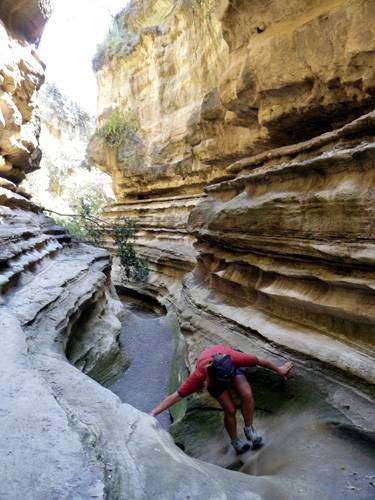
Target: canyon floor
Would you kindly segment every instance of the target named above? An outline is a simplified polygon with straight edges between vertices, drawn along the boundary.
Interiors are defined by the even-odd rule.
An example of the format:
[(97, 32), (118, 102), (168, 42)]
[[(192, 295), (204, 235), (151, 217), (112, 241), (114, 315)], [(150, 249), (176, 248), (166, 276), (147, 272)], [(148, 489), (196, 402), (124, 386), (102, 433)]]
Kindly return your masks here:
[[(113, 392), (120, 397), (121, 401), (129, 404), (142, 411), (149, 413), (168, 393), (168, 378), (169, 366), (173, 353), (173, 337), (162, 317), (144, 307), (125, 303), (127, 312), (120, 338), (121, 348), (130, 359), (131, 365), (115, 383), (110, 387)], [(157, 418), (160, 423), (166, 430), (170, 424), (169, 415), (166, 411)]]

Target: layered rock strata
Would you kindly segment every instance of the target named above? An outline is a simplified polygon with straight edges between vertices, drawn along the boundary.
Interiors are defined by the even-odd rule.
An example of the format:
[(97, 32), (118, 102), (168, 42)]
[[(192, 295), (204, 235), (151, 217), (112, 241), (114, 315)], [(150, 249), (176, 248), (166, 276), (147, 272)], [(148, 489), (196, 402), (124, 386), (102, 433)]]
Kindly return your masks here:
[[(162, 289), (164, 294), (173, 289), (177, 293), (183, 275), (194, 267), (196, 254), (186, 228), (188, 214), (201, 198), (204, 186), (214, 179), (221, 179), (225, 176), (223, 164), (213, 165), (208, 169), (195, 154), (195, 145), (201, 142), (201, 110), (206, 105), (207, 111), (206, 133), (215, 136), (220, 133), (223, 140), (231, 135), (222, 133), (222, 129), (230, 129), (233, 135), (236, 129), (217, 120), (222, 114), (214, 95), (204, 106), (205, 96), (217, 85), (220, 73), (228, 55), (228, 49), (221, 35), (220, 25), (216, 17), (207, 16), (205, 10), (197, 5), (197, 16), (192, 16), (189, 2), (154, 1), (150, 2), (132, 2), (126, 14), (126, 25), (124, 29), (124, 40), (133, 40), (127, 54), (120, 53), (97, 68), (98, 81), (100, 90), (98, 100), (99, 126), (105, 123), (110, 110), (119, 107), (126, 112), (130, 110), (140, 123), (134, 141), (127, 141), (115, 151), (108, 148), (103, 140), (95, 135), (89, 147), (89, 155), (105, 171), (111, 174), (118, 204), (107, 209), (107, 216), (136, 216), (143, 223), (138, 242), (141, 252), (147, 257), (151, 267), (150, 286), (153, 290)], [(182, 65), (183, 53), (188, 57)]]
[(119, 304), (109, 285), (110, 260), (107, 252), (82, 244), (71, 244), (69, 235), (44, 215), (8, 181), (1, 180), (0, 272), (1, 294), (0, 317), (2, 362), (0, 371), (2, 404), (0, 441), (3, 452), (2, 469), (2, 495), (10, 499), (28, 496), (34, 498), (59, 498), (69, 496), (76, 498), (126, 498), (143, 499), (154, 497), (166, 499), (207, 497), (214, 499), (223, 494), (232, 499), (253, 499), (276, 495), (276, 487), (266, 479), (250, 478), (231, 472), (219, 472), (214, 466), (193, 461), (174, 445), (171, 437), (148, 416), (121, 402), (115, 395), (84, 374), (106, 381), (122, 363), (116, 339), (121, 326), (117, 317)]
[(185, 293), (187, 298), (200, 308), (212, 309), (213, 314), (225, 317), (231, 322), (247, 327), (271, 341), (323, 361), (371, 383), (375, 381), (373, 357), (375, 324), (374, 297), (374, 201), (373, 184), (374, 141), (370, 136), (373, 132), (374, 116), (372, 112), (331, 135), (331, 139), (352, 140), (352, 144), (331, 144), (308, 151), (310, 143), (295, 146), (294, 158), (289, 157), (286, 148), (278, 158), (276, 152), (268, 151), (269, 162), (249, 159), (241, 163), (242, 173), (234, 179), (207, 188), (208, 199), (191, 213), (190, 228), (198, 235), (199, 263), (193, 274), (186, 279)]
[[(253, 476), (270, 477), (292, 499), (327, 497), (347, 499), (358, 498), (365, 500), (372, 496), (373, 489), (371, 477), (374, 464), (374, 427), (372, 414), (374, 391), (368, 386), (349, 384), (347, 377), (341, 377), (325, 366), (309, 357), (300, 356), (249, 332), (249, 328), (242, 328), (228, 321), (226, 317), (212, 314), (211, 310), (196, 309), (191, 306), (186, 310), (185, 321), (195, 329), (189, 333), (185, 329), (185, 339), (189, 346), (188, 365), (192, 369), (197, 352), (215, 342), (224, 342), (242, 350), (273, 361), (280, 366), (286, 359), (292, 359), (295, 365), (293, 373), (285, 384), (277, 375), (258, 367), (246, 370), (246, 375), (251, 385), (255, 400), (255, 425), (265, 442), (265, 446), (258, 451), (251, 451), (241, 456), (236, 456), (231, 449), (223, 423), (223, 416), (218, 403), (205, 392), (183, 401), (182, 405), (173, 412), (174, 421), (170, 430), (175, 440), (190, 456)], [(232, 392), (237, 408), (237, 421), (238, 431), (242, 437), (243, 420), (240, 410), (241, 401)], [(178, 384), (178, 376), (172, 387), (173, 391)]]
[[(99, 124), (104, 123), (111, 106), (134, 111), (139, 123), (133, 150), (127, 140), (115, 151), (105, 147), (96, 136), (90, 146), (91, 155), (102, 168), (111, 173), (119, 203), (107, 208), (107, 216), (125, 215), (136, 218), (140, 225), (137, 247), (150, 263), (151, 273), (146, 289), (178, 304), (183, 329), (192, 344), (205, 334), (198, 321), (203, 310), (230, 323), (302, 354), (317, 359), (366, 381), (374, 382), (373, 241), (373, 177), (371, 169), (373, 136), (374, 72), (375, 36), (370, 19), (375, 19), (374, 4), (369, 1), (260, 2), (254, 1), (162, 2), (151, 0), (133, 4), (119, 18), (125, 38), (133, 42), (126, 49), (101, 60), (97, 67), (99, 90)], [(191, 360), (197, 352), (192, 348)]]
[[(370, 19), (375, 19), (373, 1), (260, 2), (239, 0), (211, 2), (163, 2), (151, 0), (132, 3), (121, 19), (128, 48), (103, 59), (97, 67), (99, 90), (99, 125), (104, 123), (111, 108), (131, 109), (140, 120), (133, 148), (127, 140), (116, 152), (94, 137), (90, 149), (93, 159), (112, 176), (118, 202), (105, 210), (108, 217), (126, 216), (135, 218), (140, 226), (136, 247), (152, 268), (149, 279), (141, 288), (143, 292), (157, 297), (177, 312), (186, 347), (179, 341), (170, 390), (175, 390), (185, 373), (176, 369), (185, 351), (185, 362), (190, 371), (200, 351), (213, 343), (225, 343), (280, 363), (290, 357), (295, 363), (294, 374), (287, 387), (261, 369), (247, 373), (256, 398), (256, 423), (268, 443), (259, 453), (237, 459), (230, 451), (219, 408), (211, 398), (200, 395), (182, 403), (173, 413), (172, 435), (191, 456), (252, 475), (268, 475), (293, 498), (346, 498), (371, 496), (372, 486), (369, 481), (372, 462), (374, 427), (372, 420), (374, 369), (374, 176), (374, 63), (375, 38)], [(321, 456), (327, 457), (321, 471)]]
[(1, 184), (1, 281), (2, 312), (14, 315), (23, 329), (25, 337), (30, 340), (30, 352), (32, 340), (35, 336), (43, 343), (42, 336), (48, 344), (50, 337), (55, 337), (54, 348), (57, 353), (65, 353), (70, 360), (83, 371), (93, 376), (98, 371), (102, 371), (102, 377), (96, 377), (104, 381), (123, 366), (117, 340), (121, 326), (118, 316), (121, 306), (114, 292), (109, 286), (110, 260), (106, 251), (81, 244), (74, 244), (66, 231), (44, 215), (39, 208), (31, 202), (11, 183), (2, 179)]
[[(40, 150), (38, 146), (38, 140), (40, 129), (38, 117), (36, 113), (35, 92), (40, 86), (44, 78), (44, 68), (32, 45), (28, 44), (24, 39), (11, 37), (7, 29), (7, 24), (17, 23), (17, 18), (5, 16), (5, 23), (0, 15), (0, 50), (1, 54), (0, 69), (0, 175), (11, 181), (18, 182), (24, 178), (26, 173), (38, 167), (40, 156)], [(0, 6), (3, 10), (4, 1)], [(35, 1), (35, 7), (39, 3)], [(19, 1), (13, 3), (18, 5)]]

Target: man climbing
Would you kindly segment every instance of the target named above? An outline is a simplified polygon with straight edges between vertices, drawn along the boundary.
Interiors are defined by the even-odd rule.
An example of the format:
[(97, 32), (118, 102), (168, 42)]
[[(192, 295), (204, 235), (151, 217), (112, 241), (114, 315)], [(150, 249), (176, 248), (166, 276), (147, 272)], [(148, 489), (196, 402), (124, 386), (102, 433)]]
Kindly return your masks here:
[[(205, 387), (212, 396), (217, 399), (224, 411), (224, 424), (231, 440), (231, 444), (238, 454), (244, 453), (251, 448), (256, 448), (262, 445), (262, 437), (258, 435), (253, 425), (254, 403), (251, 388), (244, 374), (244, 367), (262, 366), (275, 372), (285, 379), (293, 366), (293, 362), (287, 362), (280, 367), (268, 360), (258, 358), (253, 355), (247, 354), (224, 345), (215, 345), (203, 351), (198, 357), (195, 369), (190, 375), (180, 386), (177, 391), (167, 397), (153, 409), (150, 415), (155, 416), (169, 408), (185, 397)], [(241, 409), (244, 421), (244, 433), (248, 441), (239, 438), (237, 434), (236, 407), (228, 390), (229, 387), (233, 388), (241, 398)]]

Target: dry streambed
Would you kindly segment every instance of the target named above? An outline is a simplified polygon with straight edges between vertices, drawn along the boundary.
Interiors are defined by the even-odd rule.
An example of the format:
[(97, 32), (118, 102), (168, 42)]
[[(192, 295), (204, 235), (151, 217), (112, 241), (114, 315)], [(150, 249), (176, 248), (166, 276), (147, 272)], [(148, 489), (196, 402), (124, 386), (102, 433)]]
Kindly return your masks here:
[[(131, 405), (140, 410), (149, 413), (168, 393), (168, 375), (170, 361), (173, 355), (174, 340), (163, 317), (144, 307), (128, 304), (126, 315), (120, 338), (121, 348), (130, 360), (130, 366), (116, 382), (111, 386), (111, 390), (120, 397), (121, 401)], [(164, 428), (168, 428), (170, 424), (169, 414), (166, 412), (157, 418)]]

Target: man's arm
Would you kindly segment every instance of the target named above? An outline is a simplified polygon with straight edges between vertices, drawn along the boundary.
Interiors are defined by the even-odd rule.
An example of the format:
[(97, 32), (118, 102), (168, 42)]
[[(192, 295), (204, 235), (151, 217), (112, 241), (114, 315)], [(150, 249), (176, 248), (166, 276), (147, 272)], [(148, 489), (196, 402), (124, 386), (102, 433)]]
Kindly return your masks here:
[(281, 367), (279, 367), (269, 360), (263, 359), (258, 358), (258, 365), (271, 370), (275, 372), (285, 379), (286, 379), (289, 372), (293, 367), (293, 363), (292, 362), (288, 362), (284, 363)]
[(268, 360), (259, 358), (251, 354), (244, 353), (241, 351), (233, 350), (231, 356), (232, 354), (232, 359), (236, 367), (246, 367), (261, 366), (269, 369), (275, 372), (285, 379), (293, 366), (293, 362), (287, 362), (283, 364), (280, 368), (272, 362)]
[(150, 415), (154, 417), (160, 413), (166, 410), (181, 400), (181, 396), (176, 392), (167, 397), (158, 405), (150, 412)]
[(151, 416), (155, 416), (169, 408), (175, 404), (183, 398), (201, 389), (203, 385), (205, 374), (199, 371), (200, 370), (196, 370), (189, 375), (189, 376), (180, 386), (176, 392), (170, 395), (166, 398), (157, 406), (150, 413)]

